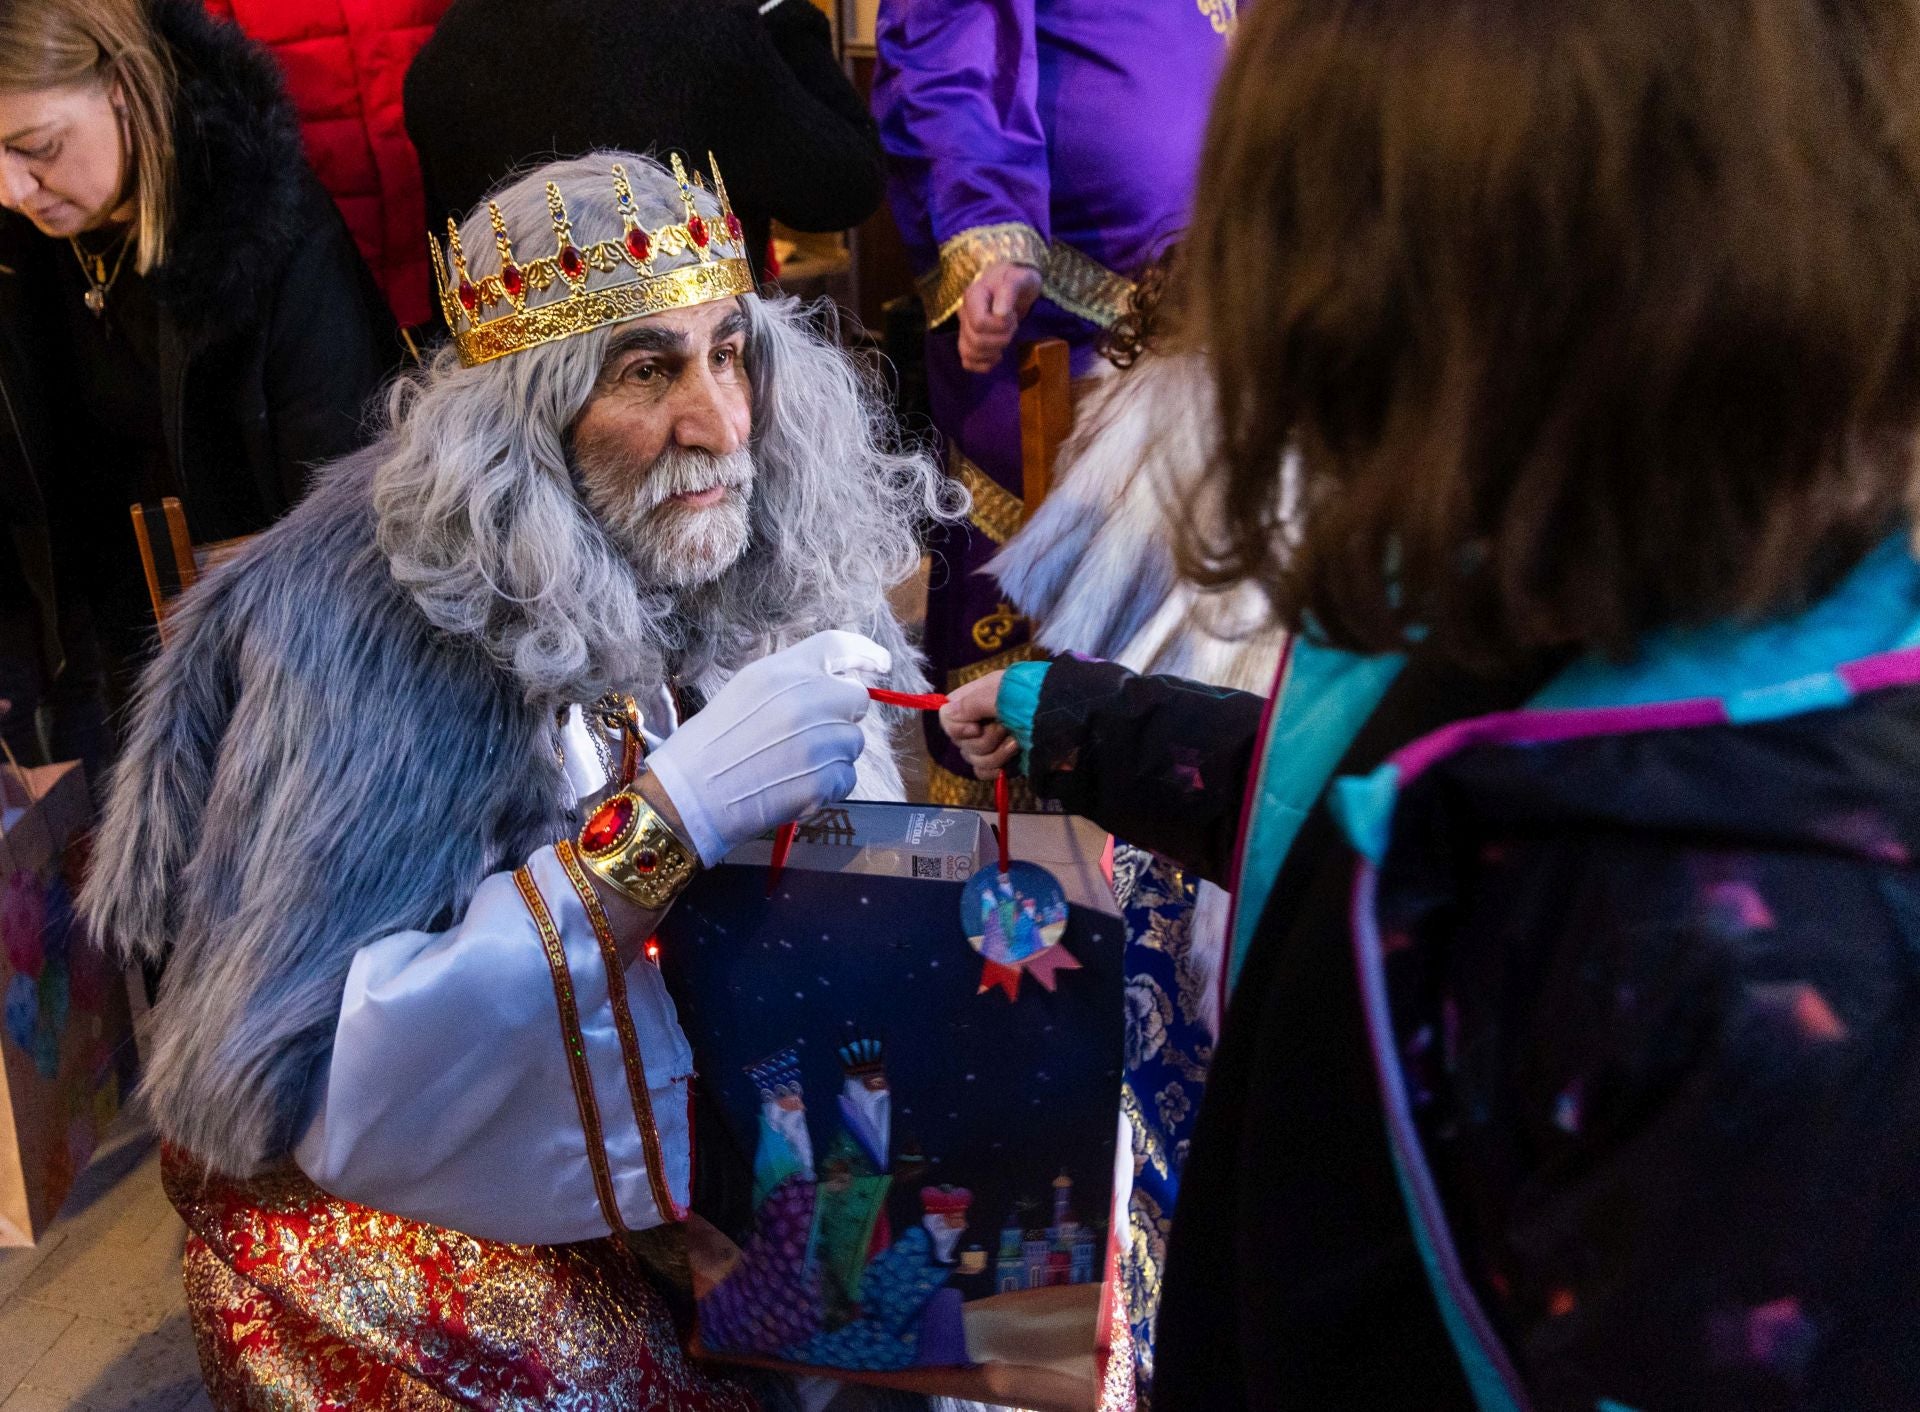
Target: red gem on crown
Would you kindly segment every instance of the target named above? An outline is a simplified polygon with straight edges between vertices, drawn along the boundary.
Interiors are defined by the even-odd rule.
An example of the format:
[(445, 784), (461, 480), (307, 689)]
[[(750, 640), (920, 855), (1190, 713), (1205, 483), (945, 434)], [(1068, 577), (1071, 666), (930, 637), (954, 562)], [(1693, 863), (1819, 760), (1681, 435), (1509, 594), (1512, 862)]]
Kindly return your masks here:
[(725, 217), (725, 226), (729, 239), (737, 244), (743, 240), (743, 231), (741, 223), (737, 216), (729, 211)]
[(629, 255), (635, 263), (645, 263), (651, 255), (651, 243), (647, 233), (637, 227), (627, 232), (625, 240), (625, 247)]
[(563, 275), (570, 281), (578, 281), (585, 274), (585, 262), (580, 252), (575, 246), (568, 244), (563, 247), (559, 254), (559, 262)]
[(525, 281), (521, 269), (517, 264), (508, 263), (504, 266), (501, 272), (502, 287), (510, 298), (519, 298), (524, 289)]
[(463, 278), (459, 283), (457, 294), (460, 303), (470, 315), (476, 313), (479, 306), (479, 293), (475, 286), (467, 279)]
[(701, 216), (695, 214), (689, 218), (686, 227), (690, 238), (696, 247), (704, 248), (708, 245), (710, 237), (705, 221)]
[(635, 809), (634, 801), (629, 797), (622, 795), (610, 799), (601, 804), (588, 820), (580, 835), (581, 847), (592, 855), (613, 847), (624, 833), (634, 817)]

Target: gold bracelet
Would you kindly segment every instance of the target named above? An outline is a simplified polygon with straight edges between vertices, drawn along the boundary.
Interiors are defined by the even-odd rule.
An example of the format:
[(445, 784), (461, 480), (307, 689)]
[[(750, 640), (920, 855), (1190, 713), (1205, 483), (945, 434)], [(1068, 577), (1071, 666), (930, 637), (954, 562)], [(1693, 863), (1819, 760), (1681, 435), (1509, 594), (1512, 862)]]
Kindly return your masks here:
[(592, 872), (637, 905), (653, 911), (665, 910), (699, 870), (698, 857), (672, 830), (647, 801), (633, 789), (625, 789), (607, 798), (592, 812), (581, 831), (578, 842), (579, 859)]

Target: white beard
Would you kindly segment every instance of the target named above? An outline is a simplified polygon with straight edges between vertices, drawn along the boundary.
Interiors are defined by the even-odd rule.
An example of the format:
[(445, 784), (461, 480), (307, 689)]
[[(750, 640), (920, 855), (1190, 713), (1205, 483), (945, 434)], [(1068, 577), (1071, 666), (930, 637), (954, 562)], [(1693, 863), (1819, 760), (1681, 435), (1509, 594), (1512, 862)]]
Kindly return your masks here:
[(643, 582), (657, 588), (690, 588), (709, 583), (730, 568), (745, 552), (750, 536), (749, 491), (729, 491), (721, 503), (703, 508), (664, 506), (655, 512), (644, 531), (630, 540), (622, 535), (622, 547)]
[(891, 1099), (890, 1090), (871, 1091), (859, 1080), (849, 1079), (844, 1082), (842, 1100), (848, 1118), (857, 1136), (875, 1157), (877, 1167), (883, 1171), (887, 1168), (890, 1157), (890, 1121)]
[(774, 1103), (763, 1104), (763, 1114), (770, 1126), (784, 1138), (792, 1148), (809, 1181), (814, 1177), (814, 1157), (804, 1109), (787, 1110)]
[[(747, 549), (751, 534), (750, 508), (756, 467), (745, 449), (724, 457), (669, 446), (647, 471), (637, 487), (623, 494), (609, 494), (606, 487), (622, 483), (624, 471), (581, 456), (579, 474), (587, 504), (632, 565), (641, 583), (654, 588), (689, 588), (710, 582), (731, 567)], [(675, 502), (675, 496), (700, 492), (723, 486), (727, 492), (717, 505), (693, 507)]]
[(964, 1226), (957, 1228), (948, 1227), (944, 1216), (928, 1214), (922, 1217), (922, 1225), (929, 1235), (933, 1243), (935, 1260), (942, 1265), (952, 1264), (954, 1249), (965, 1230)]

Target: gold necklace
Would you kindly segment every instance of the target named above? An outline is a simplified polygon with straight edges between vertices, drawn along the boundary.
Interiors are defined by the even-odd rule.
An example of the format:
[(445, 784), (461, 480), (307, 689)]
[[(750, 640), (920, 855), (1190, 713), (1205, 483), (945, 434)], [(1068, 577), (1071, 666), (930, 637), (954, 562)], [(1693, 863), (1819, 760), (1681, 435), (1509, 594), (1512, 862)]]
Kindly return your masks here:
[(85, 305), (98, 319), (104, 316), (108, 294), (120, 275), (132, 243), (130, 230), (122, 234), (119, 253), (110, 274), (107, 269), (105, 253), (95, 254), (84, 249), (77, 238), (69, 237), (69, 244), (90, 286), (82, 298)]

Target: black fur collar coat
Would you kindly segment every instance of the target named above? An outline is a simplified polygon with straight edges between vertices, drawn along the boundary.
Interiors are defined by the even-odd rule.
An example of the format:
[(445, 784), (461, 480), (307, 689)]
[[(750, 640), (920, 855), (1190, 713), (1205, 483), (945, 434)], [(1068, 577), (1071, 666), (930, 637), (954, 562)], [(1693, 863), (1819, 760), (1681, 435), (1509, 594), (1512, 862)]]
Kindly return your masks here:
[[(153, 20), (179, 74), (173, 121), (179, 181), (169, 255), (149, 279), (159, 312), (161, 412), (168, 461), (197, 541), (256, 532), (286, 510), (304, 492), (310, 467), (352, 451), (365, 440), (366, 414), (398, 352), (389, 314), (338, 213), (304, 161), (297, 124), (272, 58), (229, 25), (209, 19), (194, 0), (154, 0)], [(68, 387), (51, 299), (72, 297), (54, 262), (72, 260), (70, 252), (13, 213), (0, 213), (0, 519), (0, 555), (13, 555), (31, 602), (14, 607), (37, 613), (48, 668), (57, 669), (62, 658), (45, 492), (58, 476), (83, 482), (90, 472), (74, 429), (88, 413)], [(103, 503), (88, 555), (136, 555), (127, 506)], [(63, 565), (62, 579), (89, 566)]]

